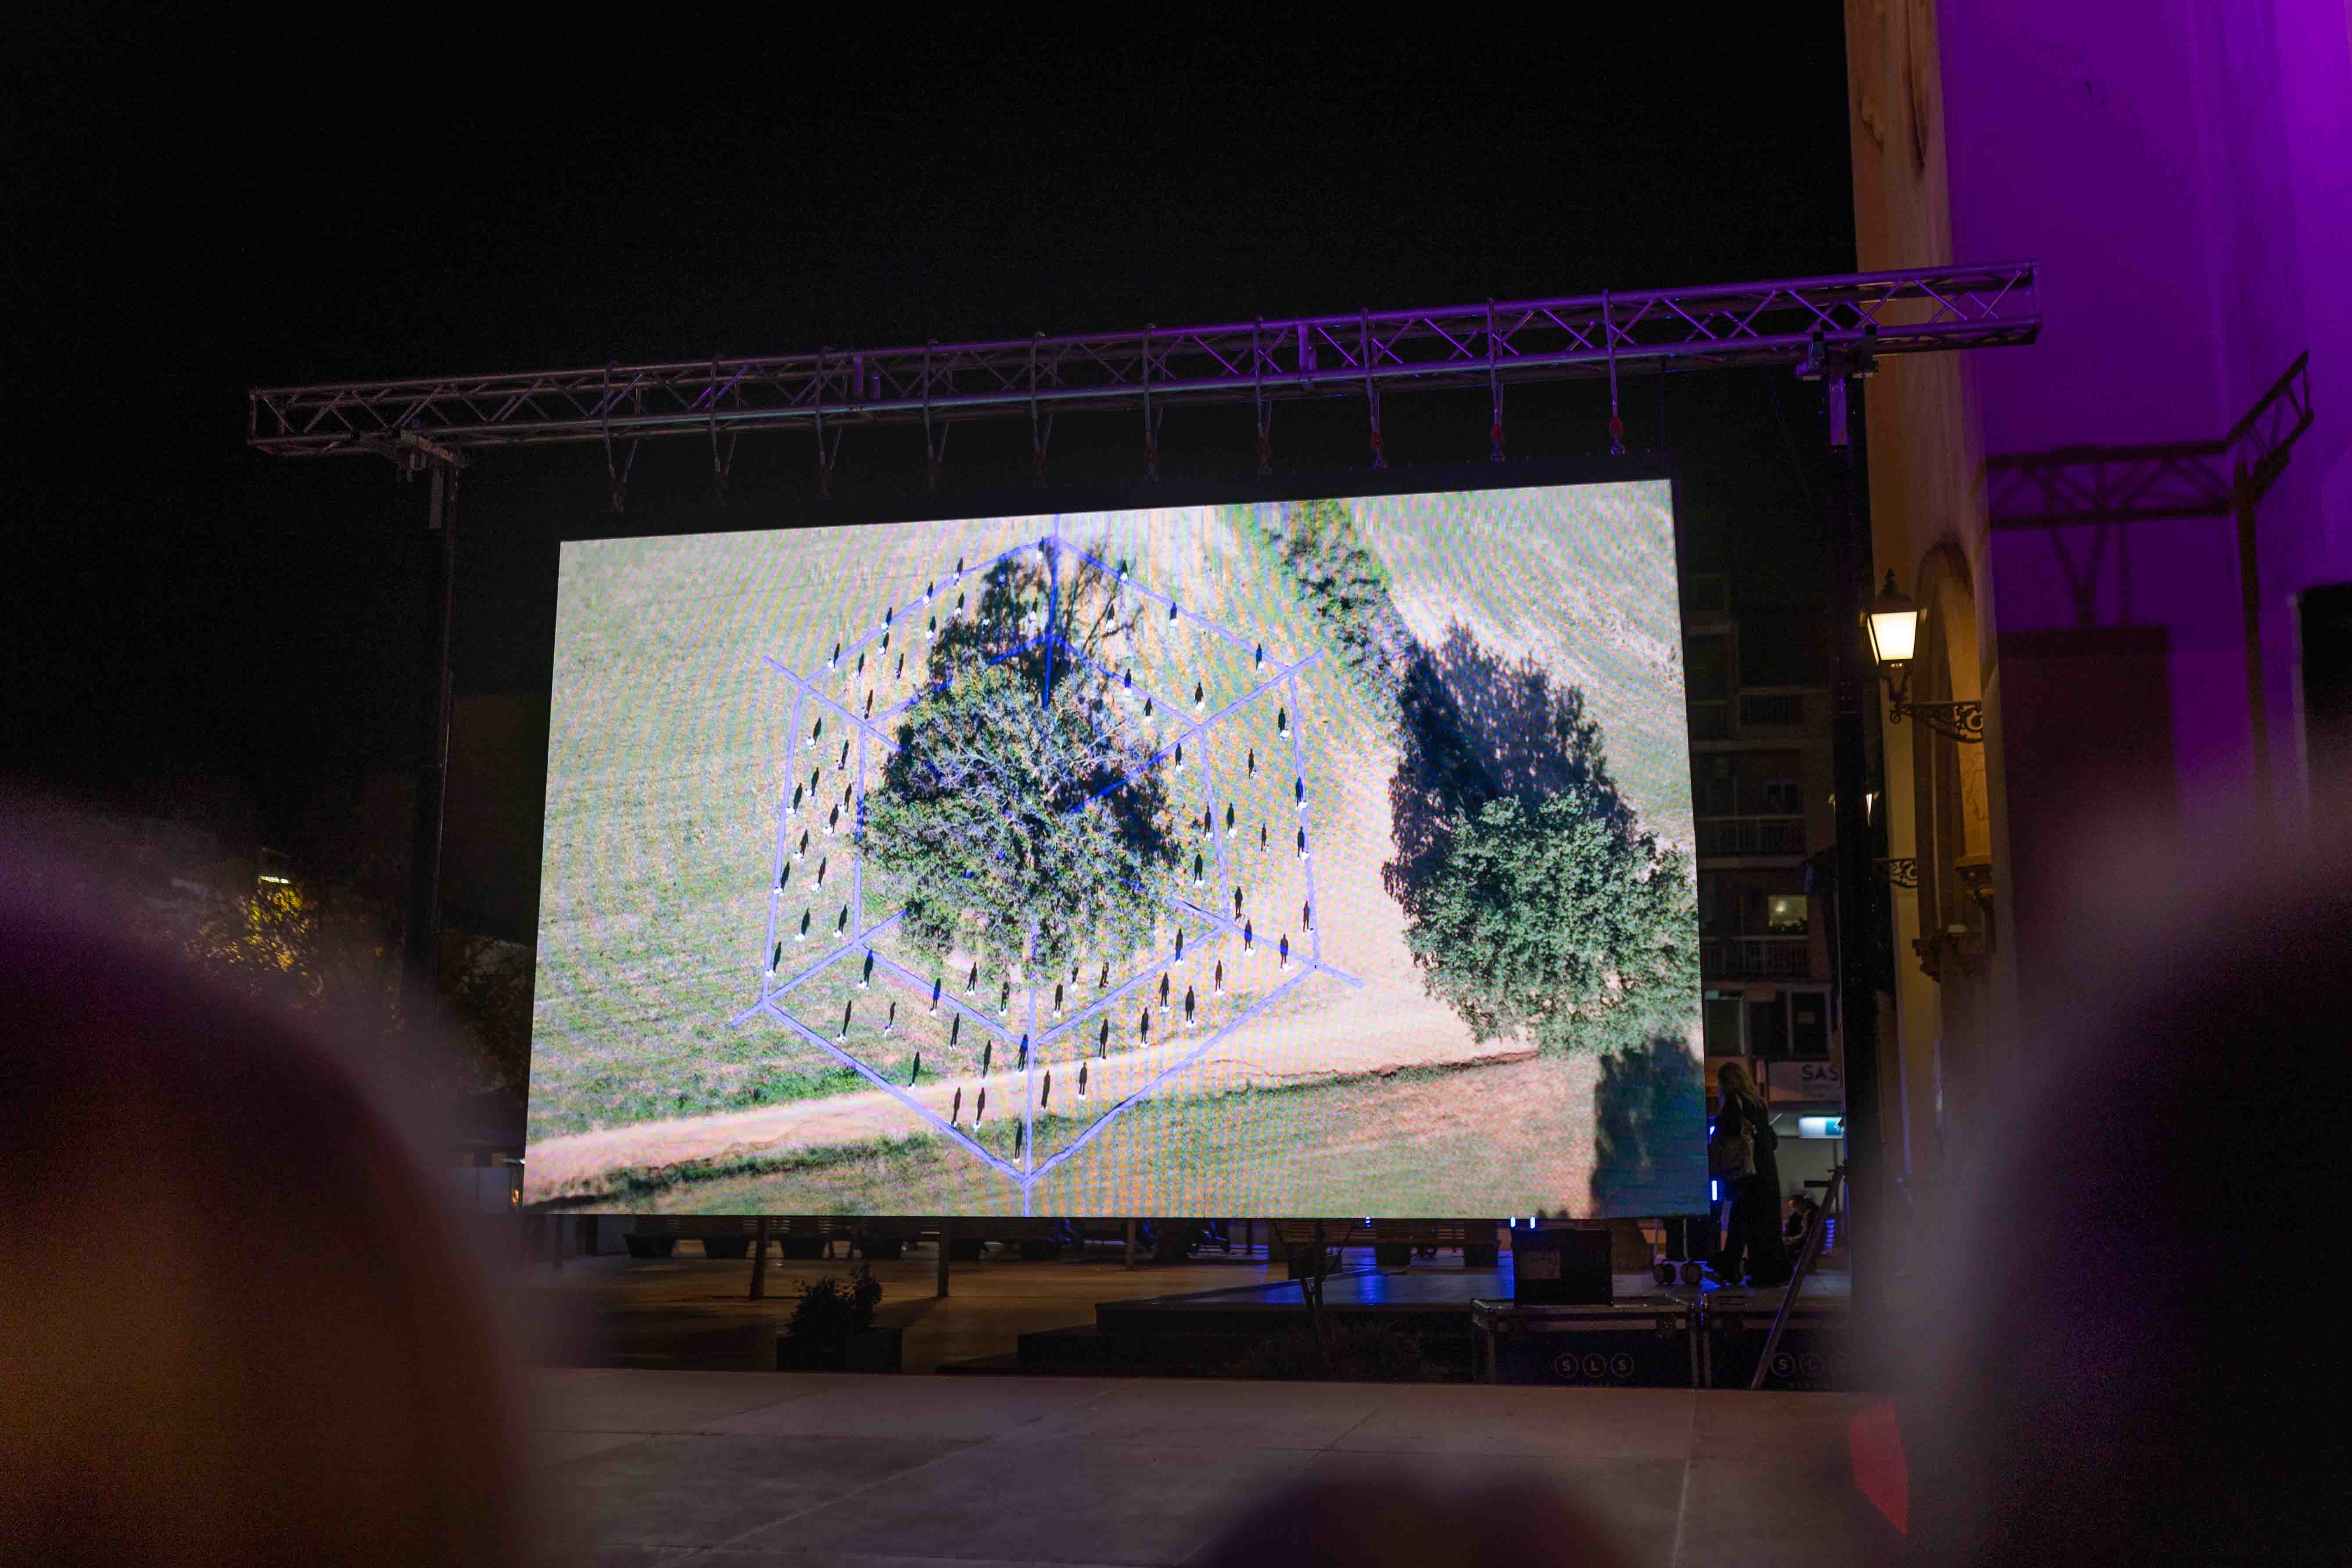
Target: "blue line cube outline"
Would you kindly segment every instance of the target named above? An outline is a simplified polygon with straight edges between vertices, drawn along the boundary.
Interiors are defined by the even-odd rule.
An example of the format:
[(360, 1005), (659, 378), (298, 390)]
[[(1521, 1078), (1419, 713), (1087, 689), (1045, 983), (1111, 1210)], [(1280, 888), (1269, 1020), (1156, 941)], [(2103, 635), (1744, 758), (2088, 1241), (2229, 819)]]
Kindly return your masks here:
[[(899, 1102), (952, 1145), (1015, 1185), (1027, 1212), (1032, 1187), (1130, 1110), (1157, 1095), (1238, 1027), (1319, 975), (1354, 988), (1362, 983), (1324, 956), (1308, 820), (1316, 791), (1308, 772), (1298, 682), (1323, 656), (1285, 657), (1152, 587), (1139, 571), (1105, 562), (1065, 538), (1059, 516), (1047, 534), (929, 579), (920, 592), (835, 644), (824, 667), (801, 673), (765, 655), (761, 666), (789, 692), (784, 774), (777, 803), (758, 998), (729, 1021), (739, 1027), (760, 1016), (780, 1025)], [(936, 687), (919, 679), (906, 697), (876, 710), (873, 686), (860, 703), (854, 689), (871, 659), (893, 666), (893, 684), (902, 681), (920, 616), (927, 642), (946, 597), (1005, 562), (1042, 556), (1055, 601), (1064, 557), (1110, 574), (1149, 605), (1141, 619), (1197, 632), (1250, 658), (1247, 687), (1208, 712), (1205, 674), (1196, 679), (1189, 721), (1181, 694), (1133, 684), (1134, 668), (1115, 671), (1060, 635), (1053, 600), (1043, 633), (990, 658), (995, 664), (1038, 647), (1085, 666), (1149, 713), (1169, 716), (1164, 740), (1140, 768), (1094, 798), (1117, 792), (1153, 771), (1185, 772), (1183, 747), (1194, 748), (1202, 813), (1196, 830), (1216, 856), (1219, 908), (1166, 891), (1173, 943), (1124, 958), (1087, 1005), (1065, 1018), (1057, 982), (1047, 1028), (1038, 1028), (1045, 980), (1026, 971), (1020, 1001), (1001, 993), (997, 1018), (953, 986), (877, 951), (903, 916), (897, 910), (872, 919), (866, 906), (865, 806), (869, 779), (896, 746), (895, 725)], [(1236, 792), (1220, 797), (1213, 758), (1217, 729), (1271, 702), (1277, 708), (1293, 784), (1292, 809), (1284, 818), (1307, 889), (1295, 952), (1286, 928), (1265, 952), (1284, 977), (1168, 1061), (1149, 1080), (1083, 1118), (1068, 1142), (1041, 1158), (1034, 1123), (1053, 1111), (1051, 1048), (1091, 1023), (1107, 1037), (1112, 1013), (1143, 990), (1148, 1025), (1155, 977), (1160, 1012), (1173, 1016), (1168, 978), (1190, 960), (1195, 974), (1215, 973), (1221, 997), (1224, 959), (1259, 947), (1254, 911), (1244, 910), (1228, 856), (1234, 848)], [(1021, 1131), (1011, 1159), (982, 1144), (960, 1101), (943, 1117), (854, 1047), (894, 1032), (899, 1000), (928, 998), (925, 1017), (946, 1006), (957, 1035), (966, 1026), (987, 1034), (987, 1048), (1014, 1052), (1010, 1081), (1017, 1089)], [(848, 888), (831, 931), (780, 922), (789, 879), (813, 848), (820, 859), (803, 876), (828, 879), (835, 847), (847, 861)], [(847, 963), (859, 992), (882, 985), (883, 1022), (856, 1016), (854, 992), (833, 1038), (826, 1036), (829, 1011), (814, 1024), (799, 999)], [(1193, 1015), (1190, 986), (1181, 1025), (1165, 1026), (1161, 1038), (1182, 1038)], [(1196, 848), (1195, 885), (1205, 884), (1208, 848)], [(1235, 889), (1236, 912), (1222, 909), (1225, 889)], [(1066, 1077), (1061, 1115), (1069, 1114), (1071, 1086)], [(996, 1069), (981, 1074), (982, 1094), (996, 1079)]]

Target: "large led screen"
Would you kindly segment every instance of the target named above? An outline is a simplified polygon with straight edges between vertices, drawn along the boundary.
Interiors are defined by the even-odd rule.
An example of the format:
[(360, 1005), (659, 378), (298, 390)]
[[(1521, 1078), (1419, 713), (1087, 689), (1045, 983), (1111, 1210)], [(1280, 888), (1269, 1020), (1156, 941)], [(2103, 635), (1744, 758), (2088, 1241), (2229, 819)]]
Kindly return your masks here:
[(898, 1215), (1461, 1216), (1685, 1213), (1705, 1206), (1692, 813), (1670, 484), (1658, 479), (568, 542), (561, 556), (530, 1100), (527, 1197), (606, 1211)]

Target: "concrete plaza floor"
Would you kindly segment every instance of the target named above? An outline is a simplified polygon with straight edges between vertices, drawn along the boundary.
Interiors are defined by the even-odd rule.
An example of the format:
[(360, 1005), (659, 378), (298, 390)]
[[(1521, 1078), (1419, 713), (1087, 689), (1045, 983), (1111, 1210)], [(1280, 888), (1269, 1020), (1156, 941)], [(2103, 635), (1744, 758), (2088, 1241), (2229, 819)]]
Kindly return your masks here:
[(1509, 1481), (1559, 1489), (1614, 1541), (1627, 1564), (1833, 1567), (1889, 1563), (1900, 1542), (1850, 1481), (1847, 1424), (1869, 1396), (1436, 1385), (848, 1375), (572, 1368), (530, 1373), (529, 1451), (546, 1518), (543, 1562), (631, 1568), (693, 1563), (717, 1568), (920, 1568), (926, 1564), (1175, 1564), (1196, 1559), (1242, 1511), (1280, 1489), (1321, 1478), (1412, 1477), (1469, 1494)]

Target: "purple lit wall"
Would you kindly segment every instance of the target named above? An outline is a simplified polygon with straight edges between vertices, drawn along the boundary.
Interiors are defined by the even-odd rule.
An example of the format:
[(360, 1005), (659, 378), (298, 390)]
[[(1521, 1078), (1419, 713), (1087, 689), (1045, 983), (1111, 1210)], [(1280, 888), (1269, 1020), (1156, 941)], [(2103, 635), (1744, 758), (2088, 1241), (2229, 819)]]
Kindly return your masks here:
[[(2342, 0), (2229, 4), (2198, 0), (1947, 0), (1938, 16), (1954, 256), (2040, 260), (2047, 326), (2034, 349), (1979, 356), (1971, 366), (1988, 454), (2218, 438), (2305, 348), (2315, 420), (2259, 513), (2264, 664), (2273, 763), (2283, 791), (2297, 792), (2290, 594), (2352, 572), (2352, 12)], [(2171, 780), (2147, 781), (2191, 826), (2227, 808), (2251, 776), (2235, 536), (2228, 518), (2132, 524), (2128, 527), (2007, 530), (1994, 535), (1992, 591), (2007, 689), (2027, 700), (2032, 656), (2067, 633), (2071, 670), (2105, 631), (2116, 658), (2157, 661), (2169, 711)], [(2037, 775), (2034, 756), (2011, 747), (2008, 808), (2021, 825), (2064, 780)]]

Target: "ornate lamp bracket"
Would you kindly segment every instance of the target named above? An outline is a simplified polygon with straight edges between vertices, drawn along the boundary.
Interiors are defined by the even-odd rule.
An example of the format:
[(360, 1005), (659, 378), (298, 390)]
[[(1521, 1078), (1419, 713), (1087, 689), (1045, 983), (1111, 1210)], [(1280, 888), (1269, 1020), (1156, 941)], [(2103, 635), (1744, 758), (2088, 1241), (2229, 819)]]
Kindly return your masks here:
[(1973, 700), (1938, 703), (1916, 703), (1898, 701), (1890, 704), (1889, 723), (1900, 724), (1907, 716), (1935, 732), (1963, 744), (1981, 744), (1984, 740), (1984, 723), (1981, 702)]

